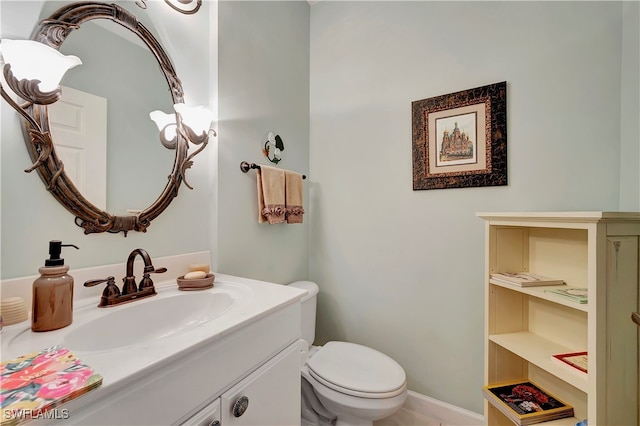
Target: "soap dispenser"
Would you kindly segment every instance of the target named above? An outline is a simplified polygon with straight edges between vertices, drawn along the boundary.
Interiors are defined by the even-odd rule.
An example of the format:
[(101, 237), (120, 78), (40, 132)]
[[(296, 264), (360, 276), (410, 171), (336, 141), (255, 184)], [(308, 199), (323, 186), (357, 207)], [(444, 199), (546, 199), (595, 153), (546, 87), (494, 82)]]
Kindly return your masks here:
[(72, 276), (68, 275), (69, 266), (64, 264), (64, 260), (60, 256), (62, 247), (78, 247), (72, 244), (63, 244), (58, 240), (51, 240), (49, 244), (49, 259), (45, 259), (45, 265), (39, 268), (40, 277), (33, 282), (32, 307), (32, 331), (37, 332), (56, 330), (70, 325), (72, 321), (74, 280)]

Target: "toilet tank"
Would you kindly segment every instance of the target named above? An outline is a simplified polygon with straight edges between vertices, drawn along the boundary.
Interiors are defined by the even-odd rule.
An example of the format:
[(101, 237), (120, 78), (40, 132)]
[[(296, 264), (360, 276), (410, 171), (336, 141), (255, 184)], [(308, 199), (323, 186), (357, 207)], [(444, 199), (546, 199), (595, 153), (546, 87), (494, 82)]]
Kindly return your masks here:
[(308, 294), (301, 299), (301, 338), (308, 342), (310, 345), (313, 344), (315, 337), (316, 313), (317, 295), (319, 291), (319, 288), (316, 283), (309, 281), (297, 281), (290, 284), (289, 285), (296, 288), (307, 290)]

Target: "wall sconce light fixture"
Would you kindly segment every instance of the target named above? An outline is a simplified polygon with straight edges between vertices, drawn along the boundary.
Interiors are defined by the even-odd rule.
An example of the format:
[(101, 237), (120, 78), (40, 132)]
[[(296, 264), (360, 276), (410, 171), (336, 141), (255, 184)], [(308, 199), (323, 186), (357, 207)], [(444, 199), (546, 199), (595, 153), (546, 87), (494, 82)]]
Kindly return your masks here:
[[(59, 99), (61, 90), (59, 84), (66, 71), (82, 63), (78, 57), (70, 55), (64, 55), (55, 49), (37, 41), (29, 40), (21, 40), (1, 39), (0, 44), (0, 57), (3, 63), (3, 75), (8, 86), (21, 98), (32, 104), (48, 105), (55, 102)], [(17, 111), (23, 116), (30, 117), (25, 112), (6, 92), (0, 83), (3, 98)]]
[(26, 111), (34, 105), (48, 105), (57, 101), (60, 97), (61, 91), (59, 84), (66, 71), (82, 63), (78, 57), (71, 55), (64, 55), (54, 48), (33, 40), (21, 40), (1, 39), (0, 44), (0, 57), (3, 63), (3, 74), (7, 84), (15, 94), (27, 102), (20, 106), (4, 89), (0, 82), (0, 91), (3, 99), (29, 123), (30, 128), (29, 133), (33, 141), (41, 147), (41, 154), (37, 162), (24, 171), (31, 172), (37, 168), (53, 149), (53, 143), (49, 131), (44, 131), (32, 116)]
[[(181, 13), (189, 15), (194, 14), (199, 10), (202, 4), (202, 0), (165, 0), (163, 1), (173, 9)], [(146, 0), (139, 0), (135, 2), (137, 6), (141, 7), (143, 9), (147, 8)], [(190, 5), (195, 4), (191, 9), (186, 8)]]
[(210, 131), (214, 138), (217, 134), (211, 127), (214, 118), (213, 113), (210, 109), (203, 106), (188, 106), (183, 103), (178, 103), (174, 105), (175, 114), (168, 114), (161, 111), (154, 111), (149, 114), (151, 119), (155, 122), (159, 130), (159, 135), (161, 143), (166, 147), (170, 149), (181, 149), (181, 144), (184, 144), (184, 149), (188, 149), (188, 143), (200, 146), (197, 150), (190, 154), (182, 165), (180, 173), (185, 184), (188, 188), (193, 189), (186, 180), (185, 174), (186, 170), (191, 167), (193, 163), (192, 158), (204, 149), (208, 143)]

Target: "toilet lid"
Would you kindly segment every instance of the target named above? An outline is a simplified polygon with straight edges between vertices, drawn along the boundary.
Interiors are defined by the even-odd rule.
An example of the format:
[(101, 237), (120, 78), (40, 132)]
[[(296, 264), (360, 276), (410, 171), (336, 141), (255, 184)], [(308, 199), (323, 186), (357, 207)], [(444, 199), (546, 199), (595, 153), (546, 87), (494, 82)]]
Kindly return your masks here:
[(328, 342), (313, 356), (308, 361), (309, 372), (313, 377), (334, 390), (355, 395), (363, 394), (389, 394), (384, 397), (389, 397), (402, 392), (406, 382), (406, 376), (402, 367), (390, 357), (369, 347), (347, 342)]

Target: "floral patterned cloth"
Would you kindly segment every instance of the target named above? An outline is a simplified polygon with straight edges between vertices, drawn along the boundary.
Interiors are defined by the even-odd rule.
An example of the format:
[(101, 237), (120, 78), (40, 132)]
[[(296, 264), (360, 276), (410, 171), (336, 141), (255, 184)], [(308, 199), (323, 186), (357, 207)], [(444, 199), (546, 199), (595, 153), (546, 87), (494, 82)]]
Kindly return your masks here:
[(39, 352), (35, 352), (10, 361), (3, 362), (0, 366), (0, 406), (2, 410), (0, 424), (12, 425), (35, 418), (41, 417), (47, 411), (98, 386), (102, 383), (102, 376), (98, 374), (90, 367), (84, 364), (69, 350), (58, 346), (54, 346)]

